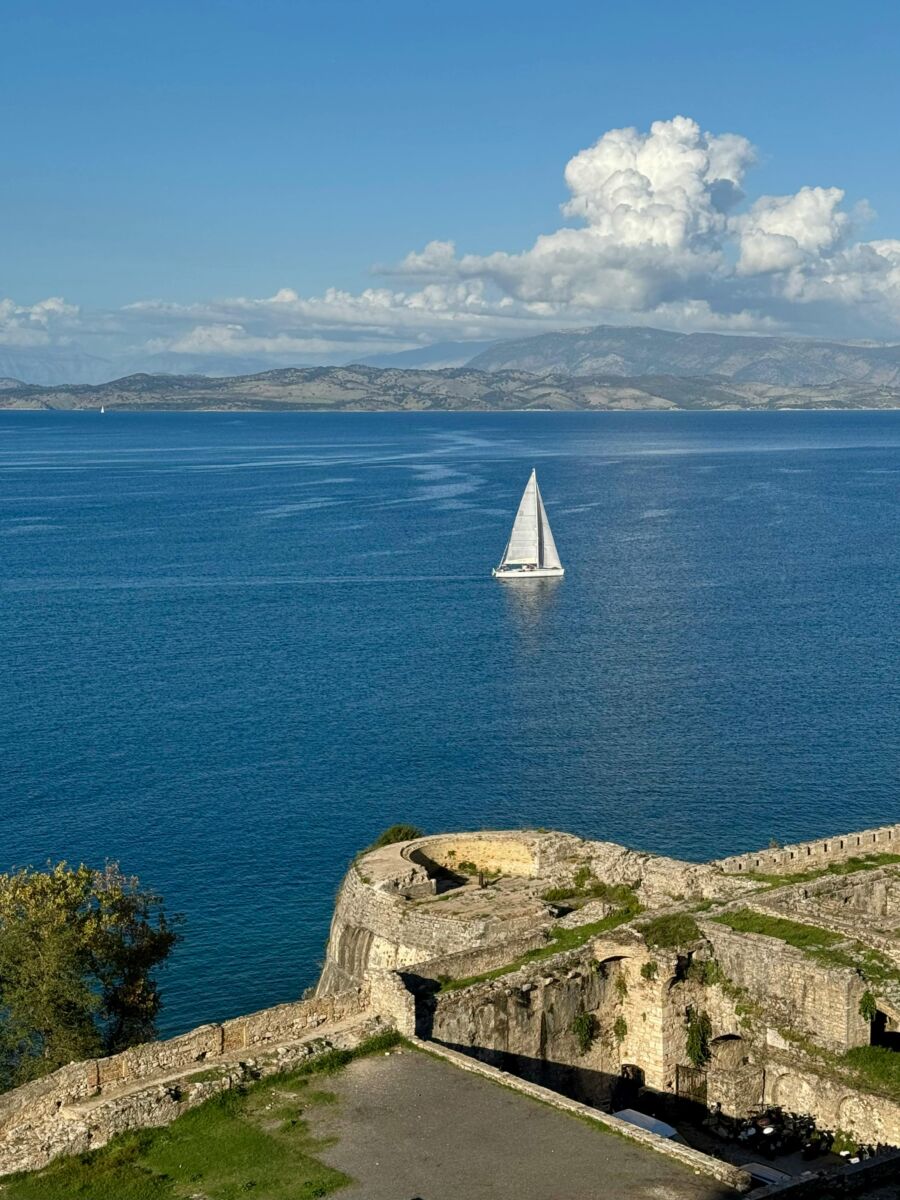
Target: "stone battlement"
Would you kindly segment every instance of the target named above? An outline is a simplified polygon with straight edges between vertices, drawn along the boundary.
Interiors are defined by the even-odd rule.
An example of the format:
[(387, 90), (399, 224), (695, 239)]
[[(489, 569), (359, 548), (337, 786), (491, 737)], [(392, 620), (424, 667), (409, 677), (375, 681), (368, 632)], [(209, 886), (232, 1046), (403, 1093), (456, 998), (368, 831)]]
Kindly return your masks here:
[(712, 864), (729, 874), (751, 873), (770, 874), (800, 874), (807, 871), (846, 861), (851, 858), (883, 853), (900, 853), (900, 823), (831, 837), (786, 845), (715, 860)]

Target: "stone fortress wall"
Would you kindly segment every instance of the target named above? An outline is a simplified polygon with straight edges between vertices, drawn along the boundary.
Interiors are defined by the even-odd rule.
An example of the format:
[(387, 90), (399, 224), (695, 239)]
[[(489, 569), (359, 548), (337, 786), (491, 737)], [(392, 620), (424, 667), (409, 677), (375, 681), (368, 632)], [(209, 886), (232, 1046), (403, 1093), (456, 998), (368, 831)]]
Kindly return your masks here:
[(844, 862), (853, 857), (882, 853), (900, 853), (900, 823), (837, 836), (786, 845), (715, 860), (712, 865), (731, 875), (749, 872), (768, 874), (798, 874), (834, 863)]
[(307, 1040), (321, 1028), (362, 1021), (371, 1012), (369, 984), (342, 994), (285, 1004), (220, 1023), (204, 1025), (180, 1037), (138, 1045), (114, 1056), (70, 1064), (43, 1078), (0, 1095), (0, 1174), (37, 1168), (61, 1153), (79, 1153), (104, 1145), (113, 1135), (131, 1128), (165, 1124), (245, 1076), (245, 1065), (252, 1060), (263, 1060), (270, 1054), (269, 1070), (285, 1069), (315, 1049)]
[[(462, 862), (531, 881), (537, 894), (584, 867), (605, 884), (633, 887), (648, 916), (679, 909), (693, 911), (707, 948), (699, 953), (715, 959), (729, 986), (696, 987), (684, 976), (684, 957), (651, 952), (629, 925), (596, 937), (581, 951), (523, 964), (518, 970), (457, 989), (440, 988), (441, 979), (465, 979), (498, 970), (546, 943), (550, 930), (601, 918), (610, 907), (599, 900), (562, 919), (546, 905), (513, 922), (493, 921), (481, 911), (470, 920), (432, 917), (441, 910), (442, 896), (421, 906), (410, 892), (369, 876), (370, 884), (393, 909), (385, 925), (351, 879), (339, 895), (329, 955), (340, 950), (344, 927), (351, 923), (381, 943), (381, 955), (365, 964), (343, 960), (342, 986), (360, 979), (352, 971), (396, 973), (416, 994), (415, 1027), (429, 1037), (535, 1081), (601, 1105), (609, 1101), (624, 1068), (638, 1067), (648, 1087), (672, 1093), (691, 1075), (685, 1052), (685, 1013), (693, 1006), (711, 1018), (713, 1053), (703, 1081), (707, 1100), (733, 1112), (746, 1110), (777, 1094), (795, 1094), (825, 1128), (852, 1112), (858, 1137), (900, 1143), (900, 1126), (890, 1102), (872, 1104), (846, 1079), (815, 1088), (816, 1064), (800, 1065), (801, 1053), (779, 1031), (810, 1040), (835, 1055), (869, 1042), (869, 1024), (858, 1011), (867, 985), (856, 969), (817, 961), (778, 938), (737, 932), (711, 919), (709, 909), (747, 908), (841, 929), (847, 936), (872, 938), (870, 915), (874, 904), (887, 917), (900, 905), (900, 881), (889, 868), (802, 881), (772, 890), (745, 874), (800, 874), (900, 846), (900, 827), (890, 826), (702, 864), (687, 863), (561, 834), (537, 832), (445, 835), (388, 851), (380, 861), (387, 874), (404, 871), (404, 861), (450, 873)], [(586, 1052), (578, 1044), (572, 1025), (581, 1012), (596, 1019), (596, 1036)], [(655, 980), (644, 979), (640, 970), (652, 962), (660, 972)], [(371, 857), (364, 857), (358, 869), (367, 874)], [(327, 967), (320, 988), (329, 987)], [(864, 1116), (877, 1107), (879, 1119)]]
[[(832, 1055), (868, 1042), (869, 1026), (858, 1013), (865, 984), (856, 970), (813, 960), (777, 938), (736, 932), (711, 918), (734, 907), (781, 913), (869, 937), (873, 911), (883, 924), (900, 913), (900, 875), (895, 868), (865, 870), (768, 889), (752, 873), (795, 874), (900, 845), (899, 825), (704, 864), (686, 863), (558, 833), (530, 831), (438, 835), (365, 853), (350, 867), (337, 898), (325, 964), (315, 998), (197, 1029), (183, 1036), (69, 1067), (0, 1097), (0, 1173), (42, 1165), (58, 1153), (85, 1150), (128, 1128), (165, 1123), (210, 1095), (245, 1078), (247, 1070), (281, 1070), (328, 1043), (355, 1038), (375, 1020), (426, 1038), (603, 1108), (612, 1104), (625, 1076), (657, 1092), (686, 1094), (738, 1114), (766, 1101), (812, 1114), (823, 1128), (846, 1128), (865, 1140), (900, 1144), (900, 1105), (859, 1091), (849, 1080), (828, 1076), (798, 1046), (807, 1038)], [(633, 889), (645, 911), (612, 929), (598, 924), (616, 904), (615, 893), (602, 891), (568, 907), (546, 900), (587, 871), (595, 883)], [(703, 934), (690, 948), (653, 949), (640, 931), (643, 921), (688, 914)], [(691, 1067), (684, 1048), (687, 1013), (703, 1010), (711, 1022), (710, 1060), (702, 1071)], [(553, 938), (591, 924), (591, 934), (573, 949), (553, 953)], [(587, 1045), (575, 1030), (585, 1016), (592, 1021)]]

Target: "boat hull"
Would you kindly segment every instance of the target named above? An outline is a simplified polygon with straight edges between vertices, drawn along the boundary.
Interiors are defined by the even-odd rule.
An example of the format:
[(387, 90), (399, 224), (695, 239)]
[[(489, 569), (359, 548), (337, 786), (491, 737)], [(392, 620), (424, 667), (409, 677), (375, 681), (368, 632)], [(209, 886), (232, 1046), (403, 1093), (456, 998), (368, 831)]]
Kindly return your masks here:
[(524, 582), (541, 578), (558, 578), (564, 576), (564, 568), (545, 568), (540, 567), (526, 570), (505, 568), (495, 568), (491, 571), (493, 577), (504, 582)]

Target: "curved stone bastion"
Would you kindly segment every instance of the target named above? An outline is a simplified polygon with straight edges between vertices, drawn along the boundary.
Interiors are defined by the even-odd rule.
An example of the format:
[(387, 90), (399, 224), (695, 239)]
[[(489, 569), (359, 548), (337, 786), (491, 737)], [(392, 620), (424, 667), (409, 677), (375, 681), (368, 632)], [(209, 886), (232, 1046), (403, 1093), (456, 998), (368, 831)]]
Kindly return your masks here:
[[(631, 889), (640, 908), (649, 911), (683, 900), (726, 899), (752, 886), (744, 880), (729, 877), (717, 868), (634, 851), (613, 843), (585, 840), (569, 834), (543, 831), (486, 831), (440, 834), (365, 852), (354, 861), (339, 891), (317, 995), (329, 995), (358, 985), (376, 970), (409, 968), (427, 961), (468, 953), (477, 959), (480, 951), (506, 946), (527, 948), (544, 940), (557, 922), (577, 906), (579, 923), (603, 919), (622, 899), (621, 889)], [(573, 889), (581, 894), (563, 898), (560, 893)]]
[(444, 833), (364, 851), (351, 865), (339, 890), (322, 974), (314, 997), (126, 1051), (109, 1059), (74, 1064), (0, 1097), (0, 1175), (98, 1146), (125, 1129), (166, 1123), (217, 1091), (291, 1066), (328, 1047), (354, 1045), (366, 1032), (390, 1026), (407, 1037), (423, 1039), (458, 1064), (459, 1058), (606, 1113), (632, 1107), (659, 1115), (713, 1109), (738, 1118), (769, 1105), (812, 1116), (820, 1129), (844, 1132), (864, 1142), (900, 1146), (900, 1000), (900, 827), (891, 826), (704, 863), (691, 863), (558, 832), (535, 830)]

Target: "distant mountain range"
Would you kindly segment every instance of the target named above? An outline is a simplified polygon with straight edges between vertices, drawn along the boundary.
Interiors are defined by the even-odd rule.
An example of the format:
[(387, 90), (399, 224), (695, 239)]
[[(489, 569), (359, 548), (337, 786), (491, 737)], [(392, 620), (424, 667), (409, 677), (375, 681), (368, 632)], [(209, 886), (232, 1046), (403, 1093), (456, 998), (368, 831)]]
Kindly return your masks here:
[[(900, 344), (851, 343), (786, 337), (758, 337), (747, 335), (685, 334), (645, 327), (599, 326), (587, 329), (560, 331), (517, 340), (494, 342), (444, 342), (395, 353), (378, 354), (348, 363), (351, 370), (360, 366), (386, 369), (441, 370), (466, 366), (486, 372), (514, 371), (540, 375), (643, 379), (666, 376), (743, 384), (766, 384), (778, 388), (812, 387), (843, 382), (891, 388), (900, 384)], [(76, 347), (22, 348), (0, 347), (0, 378), (67, 391), (74, 385), (104, 385), (135, 373), (146, 375), (200, 376), (225, 379), (272, 374), (272, 362), (257, 354), (242, 357), (165, 352), (119, 356), (113, 360), (85, 354)]]
[(472, 358), (468, 365), (484, 371), (517, 370), (541, 374), (642, 376), (653, 375), (721, 377), (740, 383), (760, 383), (778, 386), (816, 386), (842, 380), (889, 386), (900, 385), (900, 344), (858, 344), (785, 337), (762, 337), (714, 334), (684, 334), (644, 327), (600, 326), (588, 329), (556, 332), (514, 341), (502, 341)]
[(218, 378), (195, 375), (132, 375), (108, 383), (47, 388), (28, 385), (0, 386), (0, 408), (91, 410), (103, 406), (108, 410), (334, 410), (367, 411), (569, 409), (620, 410), (665, 409), (766, 409), (900, 408), (900, 381), (896, 386), (850, 380), (799, 386), (669, 374), (646, 374), (635, 378), (611, 374), (576, 375), (558, 372), (541, 374), (511, 369), (477, 370), (470, 367), (435, 370), (407, 370), (361, 366), (276, 369), (252, 375)]
[[(120, 409), (324, 409), (375, 410), (547, 408), (562, 409), (661, 409), (900, 408), (900, 345), (842, 343), (791, 338), (678, 333), (643, 327), (600, 326), (496, 343), (444, 343), (343, 366), (259, 370), (257, 359), (229, 360), (239, 374), (214, 375), (210, 361), (202, 356), (151, 355), (152, 370), (102, 382), (84, 376), (101, 376), (112, 364), (73, 352), (67, 359), (61, 350), (52, 371), (70, 367), (75, 378), (63, 385), (44, 380), (22, 384), (29, 353), (0, 355), (0, 406), (7, 408)], [(467, 365), (460, 363), (477, 350)]]

